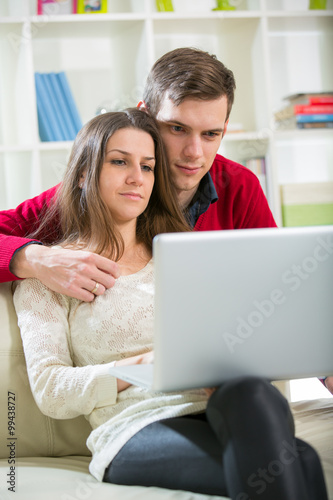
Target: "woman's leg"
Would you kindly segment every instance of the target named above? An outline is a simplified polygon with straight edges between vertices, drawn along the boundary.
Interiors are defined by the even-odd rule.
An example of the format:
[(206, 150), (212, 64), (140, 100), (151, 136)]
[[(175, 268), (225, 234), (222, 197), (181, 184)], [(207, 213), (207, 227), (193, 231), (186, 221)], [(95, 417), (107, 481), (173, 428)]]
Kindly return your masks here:
[(105, 472), (104, 481), (116, 484), (150, 486), (156, 486), (171, 489), (177, 489), (213, 495), (227, 495), (222, 467), (222, 449), (204, 415), (174, 418), (154, 423), (144, 428), (128, 441), (116, 456)]
[(199, 493), (230, 496), (234, 500), (328, 500), (320, 463), (317, 454), (308, 444), (294, 438), (293, 420), (287, 401), (269, 382), (261, 379), (247, 378), (224, 383), (210, 398), (206, 413), (208, 423), (203, 416), (183, 417), (166, 420), (149, 425), (136, 434), (120, 451), (105, 472), (104, 481), (118, 484), (154, 486), (191, 491)]
[(206, 415), (224, 450), (223, 463), (228, 493), (233, 499), (250, 500), (327, 500), (327, 495), (320, 463), (317, 454), (308, 444), (294, 438), (293, 420), (288, 403), (278, 390), (265, 380), (256, 378), (244, 378), (230, 381), (216, 390), (209, 400)]

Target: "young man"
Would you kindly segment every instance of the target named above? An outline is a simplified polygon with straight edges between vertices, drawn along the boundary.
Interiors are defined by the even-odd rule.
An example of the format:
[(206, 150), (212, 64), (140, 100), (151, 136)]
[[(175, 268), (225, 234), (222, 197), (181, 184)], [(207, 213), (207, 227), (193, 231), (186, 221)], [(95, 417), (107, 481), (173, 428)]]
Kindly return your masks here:
[[(158, 120), (168, 156), (171, 171), (179, 196), (180, 202), (193, 228), (199, 231), (263, 227), (275, 227), (275, 222), (256, 176), (244, 167), (216, 154), (225, 133), (234, 99), (235, 82), (233, 74), (214, 56), (200, 50), (188, 48), (181, 48), (167, 53), (156, 62), (148, 77), (144, 94), (144, 107)], [(88, 302), (114, 285), (119, 273), (117, 264), (100, 256), (87, 252), (51, 249), (39, 243), (52, 243), (52, 235), (59, 230), (56, 219), (54, 226), (41, 242), (26, 238), (38, 225), (58, 187), (54, 187), (31, 200), (27, 200), (14, 210), (0, 212), (0, 282), (9, 281), (19, 278), (36, 277), (53, 290)]]

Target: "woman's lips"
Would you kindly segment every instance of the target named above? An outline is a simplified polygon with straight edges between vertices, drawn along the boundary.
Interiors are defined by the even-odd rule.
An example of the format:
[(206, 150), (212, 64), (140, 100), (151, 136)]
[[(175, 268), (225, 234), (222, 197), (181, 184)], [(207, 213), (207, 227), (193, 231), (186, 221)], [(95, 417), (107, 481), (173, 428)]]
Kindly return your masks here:
[(139, 193), (131, 192), (124, 192), (126, 193), (121, 193), (121, 196), (123, 196), (130, 199), (134, 200), (138, 200), (142, 199), (142, 197)]

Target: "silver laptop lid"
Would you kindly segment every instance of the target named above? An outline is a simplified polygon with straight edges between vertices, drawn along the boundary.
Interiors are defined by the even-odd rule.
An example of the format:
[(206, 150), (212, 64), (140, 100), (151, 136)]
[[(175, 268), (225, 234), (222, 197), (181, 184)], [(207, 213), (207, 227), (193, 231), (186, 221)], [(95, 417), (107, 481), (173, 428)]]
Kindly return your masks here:
[(333, 225), (320, 227), (256, 229), (168, 234), (155, 237), (153, 248), (156, 290), (155, 305), (155, 346), (154, 385), (155, 389), (172, 390), (217, 385), (224, 380), (243, 375), (258, 375), (274, 380), (328, 375), (333, 373)]

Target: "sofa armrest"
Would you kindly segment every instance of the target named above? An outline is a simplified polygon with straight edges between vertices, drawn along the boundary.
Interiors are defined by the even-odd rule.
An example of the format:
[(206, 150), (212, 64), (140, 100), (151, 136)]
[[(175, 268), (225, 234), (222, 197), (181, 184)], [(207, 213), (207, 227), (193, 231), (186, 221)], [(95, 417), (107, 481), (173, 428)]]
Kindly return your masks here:
[[(2, 283), (0, 287), (0, 376), (1, 383), (0, 404), (2, 409), (0, 413), (0, 458), (8, 458), (8, 437), (16, 438), (15, 449), (16, 457), (56, 456), (73, 455), (91, 455), (85, 444), (91, 428), (84, 416), (70, 420), (57, 420), (44, 416), (37, 407), (32, 395), (28, 379), (23, 349), (19, 329), (17, 325), (17, 318), (13, 304), (11, 283)], [(15, 435), (9, 435), (8, 421), (12, 422)], [(10, 416), (12, 420), (8, 420), (8, 404), (13, 412)]]

